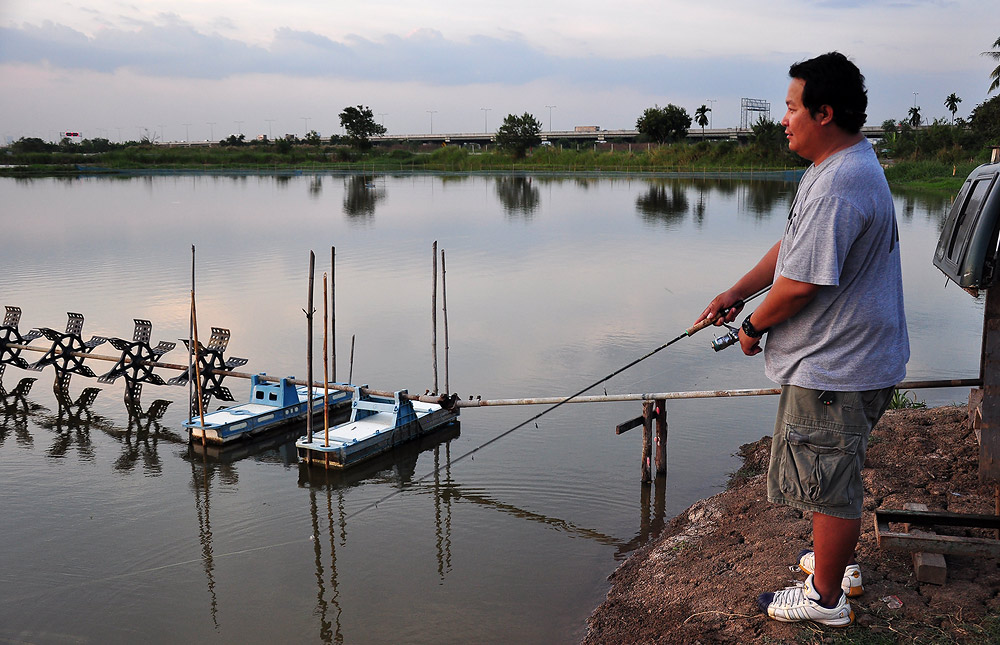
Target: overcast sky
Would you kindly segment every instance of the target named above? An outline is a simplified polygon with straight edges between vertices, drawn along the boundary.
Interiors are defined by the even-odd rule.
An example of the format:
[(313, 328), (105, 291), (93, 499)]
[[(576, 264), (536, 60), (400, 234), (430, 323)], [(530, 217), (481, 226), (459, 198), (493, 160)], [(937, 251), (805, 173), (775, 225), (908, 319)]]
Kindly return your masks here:
[(782, 118), (789, 64), (836, 48), (855, 60), (869, 81), (869, 123), (905, 118), (915, 100), (924, 117), (950, 117), (943, 100), (954, 91), (962, 100), (958, 114), (963, 117), (986, 98), (993, 61), (980, 55), (1000, 36), (998, 0), (716, 0), (712, 2), (553, 0), (413, 1), (389, 0), (89, 0), (0, 0), (0, 139), (36, 136), (55, 141), (61, 132), (78, 131), (86, 138), (137, 139), (145, 130), (167, 140), (220, 139), (233, 133), (282, 135), (314, 129), (324, 136), (341, 132), (338, 115), (346, 105), (369, 105), (391, 133), (494, 132), (506, 114), (532, 112), (548, 131), (595, 124), (604, 129), (631, 128), (645, 107), (674, 103), (692, 114), (703, 103), (713, 108), (713, 127), (739, 126), (741, 97), (769, 100), (774, 121)]

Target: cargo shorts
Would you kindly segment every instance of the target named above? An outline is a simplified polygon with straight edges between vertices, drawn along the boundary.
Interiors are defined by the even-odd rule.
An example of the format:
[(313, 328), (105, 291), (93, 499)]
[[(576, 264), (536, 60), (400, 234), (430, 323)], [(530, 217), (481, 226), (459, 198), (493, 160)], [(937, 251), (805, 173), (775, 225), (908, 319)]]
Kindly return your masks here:
[(772, 443), (767, 482), (768, 501), (845, 519), (860, 519), (862, 513), (863, 483), (861, 477), (870, 432), (889, 405), (895, 387), (857, 392), (826, 392), (788, 385), (782, 388)]

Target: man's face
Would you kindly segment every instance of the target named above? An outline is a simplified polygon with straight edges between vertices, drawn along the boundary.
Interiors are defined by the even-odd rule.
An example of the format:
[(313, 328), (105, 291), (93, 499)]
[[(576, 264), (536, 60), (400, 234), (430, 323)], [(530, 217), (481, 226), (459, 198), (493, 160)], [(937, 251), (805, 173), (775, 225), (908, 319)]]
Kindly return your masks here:
[(790, 82), (786, 99), (786, 113), (781, 122), (791, 150), (807, 160), (814, 161), (816, 157), (822, 150), (822, 122), (826, 115), (821, 111), (814, 115), (802, 104), (802, 97), (805, 81), (801, 79), (793, 78)]

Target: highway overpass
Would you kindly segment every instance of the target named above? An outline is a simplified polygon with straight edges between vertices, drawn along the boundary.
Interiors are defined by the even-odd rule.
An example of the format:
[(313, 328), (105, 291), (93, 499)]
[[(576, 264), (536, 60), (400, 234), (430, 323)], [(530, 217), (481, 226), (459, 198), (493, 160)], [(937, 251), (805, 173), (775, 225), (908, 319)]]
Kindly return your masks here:
[[(389, 144), (399, 142), (408, 142), (461, 145), (477, 143), (483, 145), (495, 142), (496, 132), (491, 133), (458, 133), (385, 135), (380, 137), (371, 137), (373, 144)], [(574, 131), (544, 131), (539, 134), (543, 141), (549, 141), (554, 145), (584, 143), (600, 143), (614, 141), (634, 141), (639, 135), (638, 130), (618, 130)], [(687, 136), (687, 140), (748, 140), (753, 133), (747, 129), (727, 128), (707, 129), (691, 128)], [(884, 134), (881, 126), (871, 126), (862, 128), (862, 133), (869, 138), (881, 138)]]
[[(370, 138), (374, 145), (389, 145), (401, 142), (456, 145), (471, 144), (488, 145), (495, 142), (496, 132), (486, 133), (391, 134)], [(568, 131), (544, 131), (539, 134), (543, 141), (549, 141), (553, 145), (598, 144), (616, 142), (633, 142), (639, 135), (638, 130), (626, 130)], [(688, 141), (709, 140), (722, 140), (747, 141), (752, 134), (752, 130), (735, 128), (695, 128), (689, 130), (687, 137)], [(193, 142), (163, 142), (156, 145), (184, 147), (216, 146), (217, 142), (191, 141)], [(867, 137), (873, 139), (881, 138), (884, 134), (881, 126), (866, 126), (861, 131)]]

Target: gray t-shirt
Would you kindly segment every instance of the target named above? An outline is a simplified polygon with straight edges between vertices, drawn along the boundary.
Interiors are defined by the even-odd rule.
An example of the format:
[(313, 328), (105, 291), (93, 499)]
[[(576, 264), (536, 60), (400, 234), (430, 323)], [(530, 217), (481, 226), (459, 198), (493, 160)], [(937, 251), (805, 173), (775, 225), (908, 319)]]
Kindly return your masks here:
[(898, 234), (893, 203), (885, 177), (869, 142), (864, 140), (808, 168), (800, 181), (780, 248), (774, 275), (821, 286), (814, 299), (796, 315), (772, 328), (765, 341), (765, 374), (778, 384), (833, 391), (858, 391), (878, 389), (897, 384), (903, 379), (910, 352), (904, 312)]

